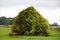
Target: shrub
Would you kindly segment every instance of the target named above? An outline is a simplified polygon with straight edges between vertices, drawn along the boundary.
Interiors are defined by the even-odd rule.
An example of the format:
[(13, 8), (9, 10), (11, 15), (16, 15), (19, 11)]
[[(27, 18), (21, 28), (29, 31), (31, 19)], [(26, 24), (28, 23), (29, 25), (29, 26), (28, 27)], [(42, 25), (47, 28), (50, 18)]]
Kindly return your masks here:
[(49, 24), (47, 20), (48, 19), (45, 19), (42, 15), (37, 12), (35, 8), (31, 6), (32, 7), (27, 7), (29, 8), (25, 9), (18, 14), (20, 15), (17, 15), (13, 23), (12, 29), (12, 33), (14, 29), (15, 32), (17, 29), (18, 33), (18, 34), (23, 35), (48, 35), (48, 31), (46, 30), (49, 30)]

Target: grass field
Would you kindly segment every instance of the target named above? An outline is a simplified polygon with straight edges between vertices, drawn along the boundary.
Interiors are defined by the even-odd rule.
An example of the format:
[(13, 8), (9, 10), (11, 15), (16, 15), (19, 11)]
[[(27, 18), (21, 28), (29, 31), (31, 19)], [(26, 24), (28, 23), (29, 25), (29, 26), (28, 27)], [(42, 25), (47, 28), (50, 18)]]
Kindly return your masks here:
[(11, 33), (11, 28), (9, 27), (3, 26), (2, 28), (0, 25), (0, 40), (60, 40), (60, 32), (56, 31), (55, 29), (51, 29), (51, 31), (49, 32), (51, 32), (50, 36), (47, 37), (43, 36), (9, 36), (10, 31)]

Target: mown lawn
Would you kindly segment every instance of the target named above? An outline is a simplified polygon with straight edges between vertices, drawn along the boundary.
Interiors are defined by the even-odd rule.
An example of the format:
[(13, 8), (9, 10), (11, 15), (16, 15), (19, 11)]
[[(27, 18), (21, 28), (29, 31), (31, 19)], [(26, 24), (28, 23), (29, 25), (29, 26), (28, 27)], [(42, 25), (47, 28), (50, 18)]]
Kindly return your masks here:
[(0, 27), (0, 40), (60, 40), (60, 32), (57, 31), (52, 29), (51, 32), (50, 36), (47, 37), (43, 36), (9, 36), (10, 31), (11, 33), (11, 28), (7, 27)]

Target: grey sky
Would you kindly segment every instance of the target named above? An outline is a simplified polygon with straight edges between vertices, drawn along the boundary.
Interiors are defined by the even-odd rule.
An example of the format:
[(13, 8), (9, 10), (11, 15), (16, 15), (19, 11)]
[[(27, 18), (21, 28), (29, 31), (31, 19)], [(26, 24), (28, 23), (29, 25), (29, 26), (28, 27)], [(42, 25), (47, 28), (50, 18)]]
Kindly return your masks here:
[(60, 7), (60, 0), (0, 0), (0, 6), (9, 6), (22, 5), (32, 5), (40, 7)]

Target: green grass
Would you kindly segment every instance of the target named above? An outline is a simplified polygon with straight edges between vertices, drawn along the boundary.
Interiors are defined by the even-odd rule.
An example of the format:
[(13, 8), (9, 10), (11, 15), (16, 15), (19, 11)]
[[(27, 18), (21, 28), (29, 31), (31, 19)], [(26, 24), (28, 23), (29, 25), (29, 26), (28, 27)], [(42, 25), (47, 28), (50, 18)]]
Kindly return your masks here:
[(9, 36), (10, 31), (11, 33), (11, 28), (7, 27), (0, 27), (0, 40), (60, 40), (60, 32), (57, 31), (52, 29), (51, 32), (50, 36), (47, 37), (43, 36)]

